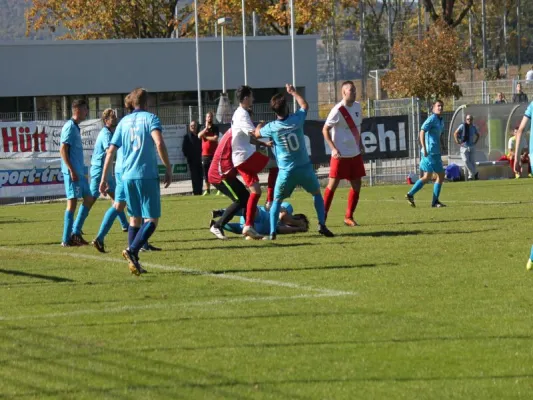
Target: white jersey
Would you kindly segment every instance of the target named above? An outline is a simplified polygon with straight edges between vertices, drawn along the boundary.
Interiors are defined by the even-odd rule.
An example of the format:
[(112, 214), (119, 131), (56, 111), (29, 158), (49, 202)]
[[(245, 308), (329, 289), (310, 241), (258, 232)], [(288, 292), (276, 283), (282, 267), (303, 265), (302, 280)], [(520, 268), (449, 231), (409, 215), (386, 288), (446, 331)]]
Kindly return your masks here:
[(256, 146), (250, 143), (250, 131), (254, 131), (255, 127), (250, 117), (249, 112), (240, 106), (239, 106), (233, 115), (231, 124), (232, 134), (232, 161), (234, 166), (238, 166), (248, 159), (256, 150)]
[(525, 78), (528, 83), (532, 81), (533, 81), (533, 69), (528, 71), (527, 72)]
[(344, 101), (342, 101), (334, 106), (330, 112), (325, 123), (326, 126), (331, 127), (331, 134), (332, 140), (339, 152), (342, 158), (350, 158), (359, 155), (361, 152), (359, 145), (356, 141), (354, 136), (339, 109), (343, 104), (351, 116), (360, 133), (361, 133), (362, 113), (360, 103), (356, 102), (355, 101), (351, 107), (345, 105)]

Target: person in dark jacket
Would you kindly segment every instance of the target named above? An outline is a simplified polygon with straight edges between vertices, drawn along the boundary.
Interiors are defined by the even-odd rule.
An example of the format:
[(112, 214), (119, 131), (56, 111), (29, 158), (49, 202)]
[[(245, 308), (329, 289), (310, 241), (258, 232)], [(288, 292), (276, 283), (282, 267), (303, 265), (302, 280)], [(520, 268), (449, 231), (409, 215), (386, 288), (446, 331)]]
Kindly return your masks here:
[(202, 159), (202, 145), (201, 140), (198, 136), (197, 126), (197, 122), (193, 120), (190, 122), (189, 129), (183, 140), (182, 151), (187, 161), (192, 183), (193, 193), (195, 195), (202, 195), (203, 178)]

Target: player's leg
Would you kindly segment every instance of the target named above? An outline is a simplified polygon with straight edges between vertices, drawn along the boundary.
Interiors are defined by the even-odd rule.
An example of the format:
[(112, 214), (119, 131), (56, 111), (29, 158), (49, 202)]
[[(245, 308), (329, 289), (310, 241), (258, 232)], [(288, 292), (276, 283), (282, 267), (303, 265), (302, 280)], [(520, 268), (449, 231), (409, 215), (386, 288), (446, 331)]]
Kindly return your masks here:
[(71, 239), (74, 220), (74, 215), (77, 205), (77, 200), (76, 191), (80, 191), (76, 189), (77, 185), (71, 181), (70, 176), (65, 174), (64, 177), (64, 181), (67, 200), (67, 204), (64, 216), (64, 226), (61, 246), (66, 247), (77, 245)]
[[(321, 197), (320, 184), (312, 165), (310, 163), (309, 166), (300, 170), (299, 184), (309, 193), (313, 196), (314, 207), (315, 209), (318, 221), (318, 229), (319, 234), (329, 237), (333, 237), (335, 235), (326, 227), (326, 208), (325, 206), (326, 200)], [(336, 188), (338, 184), (338, 179), (336, 183), (334, 181), (332, 187)]]
[(415, 207), (414, 195), (423, 188), (423, 187), (430, 179), (433, 173), (433, 167), (429, 156), (427, 157), (422, 157), (420, 164), (420, 170), (422, 170), (424, 174), (423, 174), (422, 178), (418, 179), (413, 186), (409, 192), (405, 196), (406, 199), (412, 207)]
[(345, 162), (345, 160), (341, 158), (331, 158), (330, 164), (330, 168), (329, 179), (328, 184), (324, 192), (324, 200), (325, 214), (326, 220), (332, 203), (335, 192), (341, 179), (343, 179), (343, 165)]
[(350, 160), (351, 165), (350, 172), (350, 180), (351, 188), (349, 192), (347, 206), (345, 214), (344, 225), (352, 227), (358, 226), (353, 217), (359, 200), (361, 188), (362, 181), (362, 177), (366, 176), (366, 172), (364, 167), (364, 163), (361, 155), (358, 155)]
[(283, 200), (291, 195), (296, 185), (295, 177), (287, 170), (280, 170), (275, 183), (273, 199), (270, 211), (270, 229), (269, 240), (275, 240), (276, 238), (277, 227), (281, 208), (281, 204)]
[[(279, 173), (279, 168), (275, 166), (271, 167), (269, 170), (267, 185), (267, 197), (265, 207), (267, 211), (271, 208), (272, 202), (274, 198), (274, 191), (276, 183), (277, 178)], [(272, 160), (268, 162), (272, 162)]]
[(232, 204), (223, 211), (221, 218), (212, 225), (211, 224), (210, 231), (218, 238), (224, 240), (226, 237), (223, 232), (224, 226), (240, 211), (246, 208), (249, 197), (249, 193), (245, 186), (236, 178), (230, 178), (232, 179), (225, 180), (215, 186), (218, 190), (232, 200)]
[(77, 214), (76, 219), (73, 225), (72, 238), (80, 244), (85, 245), (90, 244), (82, 237), (81, 233), (85, 221), (96, 199), (91, 193), (90, 190), (89, 185), (86, 178), (83, 175), (79, 180), (79, 184), (81, 192), (83, 198), (83, 202), (79, 209)]
[(445, 207), (445, 205), (439, 201), (440, 193), (441, 193), (442, 185), (444, 181), (444, 171), (441, 171), (437, 172), (437, 180), (434, 185), (433, 190), (432, 207), (441, 208), (441, 207)]
[(105, 249), (104, 240), (106, 236), (111, 228), (115, 220), (121, 212), (123, 215), (126, 205), (126, 201), (121, 201), (119, 202), (114, 202), (110, 208), (106, 212), (103, 219), (98, 233), (92, 244), (98, 251), (104, 253)]
[(134, 240), (130, 246), (130, 250), (137, 255), (140, 250), (148, 241), (155, 231), (161, 214), (160, 183), (158, 178), (154, 179), (138, 180), (134, 181), (141, 196), (141, 210), (144, 221)]
[(202, 156), (202, 163), (203, 175), (206, 189), (203, 195), (209, 195), (210, 193), (210, 184), (208, 178), (208, 172), (211, 164), (212, 158), (207, 156)]

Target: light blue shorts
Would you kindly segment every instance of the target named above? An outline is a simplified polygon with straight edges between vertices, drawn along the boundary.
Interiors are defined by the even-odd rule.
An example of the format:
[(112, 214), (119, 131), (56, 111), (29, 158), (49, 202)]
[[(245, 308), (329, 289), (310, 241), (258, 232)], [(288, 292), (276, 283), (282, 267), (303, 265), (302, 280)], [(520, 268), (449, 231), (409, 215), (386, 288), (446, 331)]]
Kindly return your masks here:
[(85, 175), (80, 175), (77, 182), (73, 182), (69, 174), (63, 174), (65, 188), (66, 198), (69, 199), (79, 198), (83, 198), (91, 196), (90, 188)]
[(151, 218), (160, 218), (161, 214), (160, 187), (159, 177), (155, 179), (122, 180), (129, 214), (134, 217)]
[(126, 202), (126, 197), (121, 173), (117, 172), (116, 174), (115, 172), (115, 202)]
[[(99, 198), (100, 196), (99, 187), (101, 180), (101, 174), (96, 174), (98, 175), (91, 175), (90, 189), (91, 195), (95, 198)], [(114, 178), (110, 177), (108, 180), (108, 192), (113, 193), (115, 193), (116, 187), (116, 183)]]
[(274, 193), (274, 199), (282, 199), (289, 198), (294, 190), (298, 185), (308, 192), (313, 193), (319, 191), (320, 187), (318, 179), (312, 165), (310, 163), (306, 165), (297, 167), (291, 170), (280, 169), (276, 182)]
[(441, 155), (430, 154), (426, 157), (422, 157), (420, 164), (420, 169), (425, 172), (432, 173), (443, 173), (444, 171)]

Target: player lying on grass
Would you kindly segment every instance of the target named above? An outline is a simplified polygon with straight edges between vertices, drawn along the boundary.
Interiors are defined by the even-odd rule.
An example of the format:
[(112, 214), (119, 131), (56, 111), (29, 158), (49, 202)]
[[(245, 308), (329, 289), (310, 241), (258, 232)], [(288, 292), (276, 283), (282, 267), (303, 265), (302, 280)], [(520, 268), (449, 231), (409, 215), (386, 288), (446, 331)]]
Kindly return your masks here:
[[(294, 214), (293, 206), (287, 202), (283, 202), (280, 209), (278, 221), (275, 230), (278, 234), (288, 234), (302, 232), (307, 232), (309, 228), (309, 222), (307, 218), (304, 214)], [(260, 235), (269, 235), (272, 230), (271, 227), (270, 212), (263, 206), (257, 207), (254, 222), (254, 228)], [(245, 225), (245, 218), (241, 215), (239, 223), (228, 223), (224, 225), (224, 229), (235, 234), (242, 234), (242, 231)], [(212, 217), (215, 218), (223, 214), (225, 210), (212, 210)], [(214, 220), (212, 218), (210, 225), (214, 224)], [(247, 240), (250, 237), (246, 236)]]

